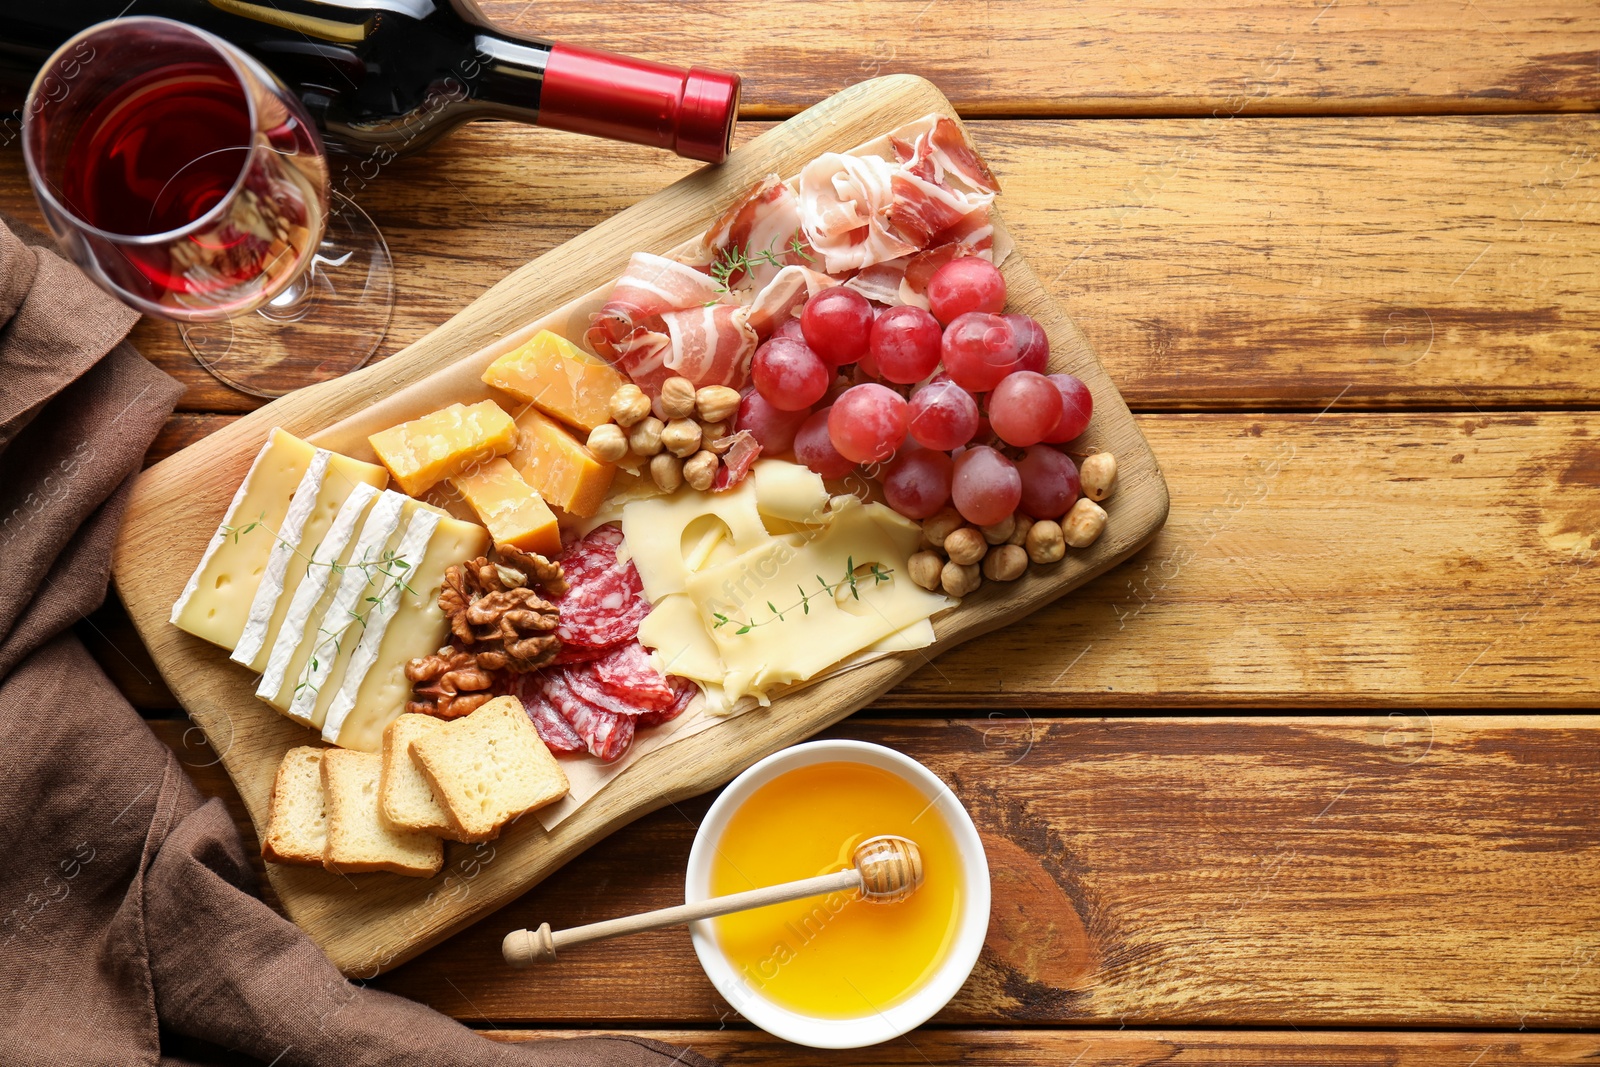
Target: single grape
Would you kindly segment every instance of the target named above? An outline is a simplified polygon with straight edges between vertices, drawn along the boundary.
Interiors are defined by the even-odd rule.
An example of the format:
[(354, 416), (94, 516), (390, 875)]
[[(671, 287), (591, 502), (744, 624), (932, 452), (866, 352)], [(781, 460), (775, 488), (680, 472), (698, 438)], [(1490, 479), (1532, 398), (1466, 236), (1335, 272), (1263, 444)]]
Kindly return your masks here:
[(804, 337), (798, 317), (788, 317), (779, 325), (775, 329), (769, 339), (786, 338), (804, 343)]
[(892, 509), (909, 519), (922, 520), (938, 512), (949, 501), (954, 464), (946, 452), (916, 447), (901, 450), (885, 468), (882, 479), (885, 500)]
[(833, 376), (830, 369), (804, 343), (784, 338), (775, 338), (760, 346), (755, 353), (751, 365), (752, 379), (759, 393), (773, 406), (788, 411), (808, 409), (824, 395)]
[(1061, 415), (1055, 426), (1042, 440), (1049, 443), (1064, 443), (1081, 435), (1087, 427), (1091, 419), (1093, 407), (1092, 397), (1086, 385), (1073, 374), (1054, 374), (1047, 377), (1056, 386), (1063, 400)]
[(808, 411), (786, 411), (773, 406), (752, 388), (743, 396), (734, 426), (738, 430), (748, 430), (762, 446), (762, 454), (772, 456), (789, 452), (794, 446), (796, 432), (808, 416)]
[(869, 357), (877, 376), (886, 381), (902, 384), (910, 384), (927, 378), (937, 368), (941, 354), (942, 330), (937, 320), (928, 312), (910, 304), (888, 308), (874, 323), (870, 338)]
[(1021, 478), (1015, 465), (1001, 453), (991, 447), (979, 445), (968, 448), (954, 459), (951, 500), (963, 518), (976, 525), (985, 526), (998, 523), (1014, 513), (1021, 499), (1022, 487)]
[(1019, 371), (1004, 378), (990, 394), (988, 402), (989, 419), (994, 433), (1007, 444), (1020, 447), (1036, 444), (1054, 429), (1061, 418), (1064, 400), (1061, 393), (1050, 379), (1033, 371)]
[(909, 403), (910, 411), (909, 428), (912, 438), (918, 443), (932, 449), (947, 451), (965, 444), (972, 440), (980, 421), (979, 409), (972, 395), (947, 378), (942, 376), (914, 390)]
[(830, 408), (823, 408), (813, 413), (802, 423), (794, 437), (793, 446), (797, 461), (823, 477), (831, 479), (843, 478), (854, 469), (855, 464), (840, 454), (831, 441), (829, 432)]
[(1022, 314), (1007, 314), (1002, 316), (1011, 324), (1018, 335), (1022, 339), (1018, 361), (1018, 368), (1042, 374), (1046, 373), (1050, 348), (1048, 337), (1041, 325), (1030, 316)]
[(942, 323), (947, 325), (960, 315), (972, 312), (998, 313), (1004, 308), (1006, 288), (1003, 276), (990, 262), (974, 255), (951, 260), (933, 274), (926, 287), (926, 295), (933, 315)]
[(855, 362), (867, 352), (875, 314), (869, 301), (857, 291), (840, 285), (823, 290), (808, 300), (800, 320), (805, 341), (818, 357), (831, 366), (836, 367)]
[(1079, 496), (1080, 482), (1077, 468), (1069, 457), (1049, 445), (1037, 444), (1028, 448), (1017, 465), (1021, 480), (1021, 509), (1035, 519), (1059, 519), (1068, 511)]
[(889, 458), (906, 435), (909, 418), (908, 406), (905, 400), (891, 389), (875, 383), (863, 383), (846, 390), (831, 407), (828, 423), (830, 438), (839, 453), (855, 463), (880, 462)]
[(1022, 340), (1009, 322), (1002, 316), (981, 312), (971, 312), (957, 317), (944, 331), (941, 347), (944, 368), (952, 380), (970, 392), (981, 393), (993, 389), (1011, 372), (1018, 369)]

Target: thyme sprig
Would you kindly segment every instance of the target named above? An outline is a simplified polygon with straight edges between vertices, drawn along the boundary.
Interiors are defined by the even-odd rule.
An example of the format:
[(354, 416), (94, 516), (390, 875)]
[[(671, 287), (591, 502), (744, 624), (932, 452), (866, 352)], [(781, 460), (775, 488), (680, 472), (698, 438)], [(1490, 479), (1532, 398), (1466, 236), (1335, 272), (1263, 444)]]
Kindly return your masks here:
[(743, 635), (760, 626), (786, 620), (786, 615), (798, 609), (805, 615), (809, 614), (810, 602), (813, 597), (822, 596), (837, 598), (841, 590), (848, 588), (852, 599), (860, 600), (859, 585), (871, 577), (873, 587), (890, 580), (894, 572), (892, 568), (885, 568), (875, 562), (866, 566), (867, 573), (859, 574), (852, 557), (848, 557), (844, 577), (831, 584), (820, 576), (815, 576), (819, 588), (808, 593), (802, 585), (796, 585), (800, 600), (781, 611), (770, 600), (765, 603), (772, 616), (765, 619), (741, 622), (721, 613), (713, 613), (714, 628), (719, 629), (727, 625), (738, 623), (739, 627), (734, 635)]
[[(808, 263), (814, 263), (814, 257), (808, 253), (797, 231), (791, 238), (787, 246), (780, 251), (774, 249), (777, 239), (773, 239), (766, 248), (752, 253), (749, 249), (732, 246), (718, 250), (709, 268), (709, 274), (718, 284), (719, 297), (731, 292), (730, 279), (747, 272), (755, 265), (763, 263), (780, 268), (790, 265), (783, 257), (796, 256)], [(711, 300), (704, 306), (712, 306), (719, 301)]]

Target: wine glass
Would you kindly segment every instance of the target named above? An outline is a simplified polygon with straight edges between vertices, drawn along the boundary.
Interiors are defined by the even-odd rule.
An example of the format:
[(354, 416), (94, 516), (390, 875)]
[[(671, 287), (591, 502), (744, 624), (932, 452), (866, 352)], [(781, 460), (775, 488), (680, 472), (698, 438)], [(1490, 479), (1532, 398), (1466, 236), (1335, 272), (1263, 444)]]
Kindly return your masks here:
[(203, 30), (163, 18), (136, 15), (92, 26), (65, 43), (47, 62), (31, 86), (23, 116), (24, 157), (33, 189), (50, 228), (73, 260), (98, 284), (142, 312), (174, 320), (195, 359), (227, 386), (269, 398), (358, 368), (370, 358), (386, 332), (394, 301), (392, 264), (384, 240), (370, 219), (351, 200), (330, 192), (324, 145), (298, 98), (250, 56)]

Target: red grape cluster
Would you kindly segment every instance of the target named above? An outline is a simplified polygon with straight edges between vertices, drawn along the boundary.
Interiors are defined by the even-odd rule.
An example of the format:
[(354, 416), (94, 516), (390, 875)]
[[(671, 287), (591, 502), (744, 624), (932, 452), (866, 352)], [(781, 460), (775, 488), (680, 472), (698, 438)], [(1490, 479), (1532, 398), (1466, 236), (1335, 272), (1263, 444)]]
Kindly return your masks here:
[(736, 426), (753, 434), (769, 456), (793, 451), (797, 460), (826, 478), (843, 478), (859, 464), (874, 464), (889, 506), (909, 518), (922, 520), (951, 504), (973, 525), (992, 526), (1020, 510), (1035, 519), (1060, 518), (1079, 496), (1078, 468), (1056, 447), (1083, 434), (1092, 416), (1092, 397), (1083, 382), (1071, 374), (1046, 374), (1050, 344), (1040, 323), (1024, 314), (1002, 314), (1007, 290), (1001, 273), (985, 259), (963, 256), (938, 269), (926, 287), (930, 311), (906, 304), (877, 310), (857, 291), (839, 285), (818, 293), (754, 353), (751, 389), (743, 398)]

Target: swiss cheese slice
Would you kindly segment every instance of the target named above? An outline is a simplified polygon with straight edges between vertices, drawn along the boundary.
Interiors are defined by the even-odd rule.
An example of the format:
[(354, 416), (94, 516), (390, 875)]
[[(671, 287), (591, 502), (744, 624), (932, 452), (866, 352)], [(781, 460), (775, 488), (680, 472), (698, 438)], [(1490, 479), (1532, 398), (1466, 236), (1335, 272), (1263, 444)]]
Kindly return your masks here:
[(829, 521), (827, 513), (830, 494), (821, 476), (800, 464), (774, 459), (759, 459), (752, 465), (749, 480), (753, 485), (757, 510), (764, 516), (800, 524), (817, 524)]
[[(690, 574), (685, 586), (725, 665), (724, 687), (730, 702), (750, 694), (766, 702), (768, 691), (777, 686), (810, 679), (843, 660), (935, 614), (951, 602), (916, 586), (904, 572), (904, 562), (916, 550), (921, 528), (880, 504), (862, 504), (849, 498), (835, 506), (828, 523), (810, 538), (794, 535), (775, 538), (727, 562)], [(889, 580), (879, 582), (870, 573), (874, 564)], [(847, 575), (857, 575), (853, 596)]]
[(230, 650), (237, 644), (248, 620), (252, 602), (295, 494), (317, 451), (309, 444), (275, 427), (235, 494), (224, 517), (173, 608), (170, 622), (187, 632)]
[[(343, 747), (370, 751), (380, 751), (384, 729), (403, 713), (412, 693), (412, 684), (405, 678), (405, 666), (413, 659), (431, 654), (449, 642), (449, 623), (437, 604), (448, 567), (481, 556), (489, 547), (489, 535), (481, 526), (451, 518), (440, 518), (422, 557), (410, 573), (405, 588), (399, 590), (398, 607), (388, 619), (373, 653), (370, 665), (364, 666), (357, 681), (358, 662), (364, 650), (358, 649), (323, 722), (323, 739)], [(364, 649), (375, 632), (370, 624), (362, 640)]]
[(771, 541), (757, 508), (755, 482), (747, 478), (733, 489), (720, 493), (702, 493), (685, 486), (671, 495), (632, 501), (623, 508), (622, 524), (624, 540), (640, 576), (646, 598), (654, 604), (670, 594), (684, 592), (689, 575), (701, 567), (759, 547)]
[(273, 704), (282, 690), (290, 688), (304, 661), (301, 651), (306, 645), (306, 630), (318, 620), (337, 585), (336, 571), (350, 556), (367, 513), (380, 494), (379, 490), (365, 484), (357, 486), (341, 507), (328, 531), (312, 552), (305, 576), (296, 590), (271, 648), (255, 695)]
[(686, 677), (702, 683), (721, 683), (726, 673), (719, 651), (710, 636), (694, 602), (685, 593), (672, 593), (657, 601), (640, 625), (638, 639), (643, 646), (652, 650), (657, 668), (664, 673)]
[(358, 461), (318, 448), (301, 480), (282, 523), (250, 607), (246, 624), (230, 658), (258, 672), (263, 670), (277, 634), (295, 593), (310, 564), (309, 550), (316, 548), (357, 485), (367, 485), (381, 490), (388, 482), (388, 474), (382, 467)]

